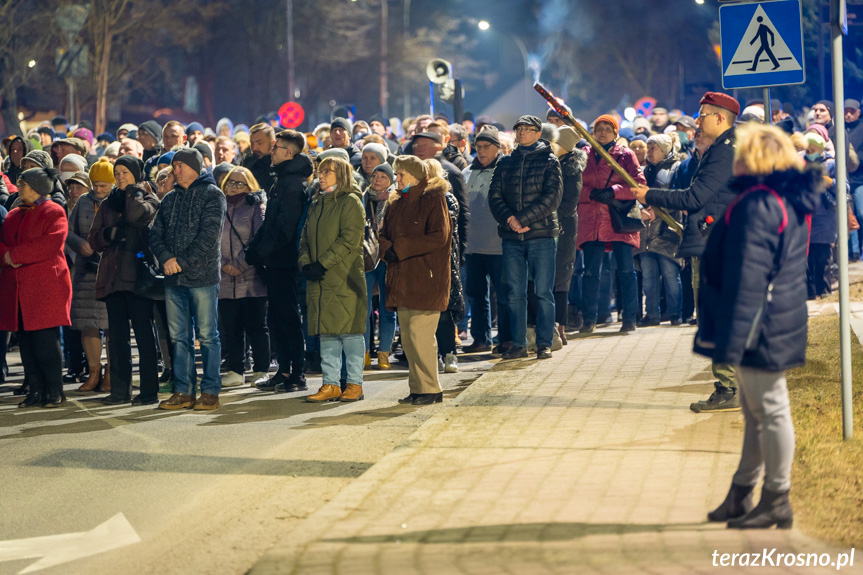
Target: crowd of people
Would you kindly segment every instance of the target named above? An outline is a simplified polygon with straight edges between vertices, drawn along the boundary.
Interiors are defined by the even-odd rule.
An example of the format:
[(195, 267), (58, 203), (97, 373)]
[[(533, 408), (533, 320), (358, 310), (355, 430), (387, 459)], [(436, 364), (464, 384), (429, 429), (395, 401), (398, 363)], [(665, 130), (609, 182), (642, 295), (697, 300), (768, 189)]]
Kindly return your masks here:
[[(743, 409), (746, 428), (743, 455), (727, 499), (709, 518), (737, 527), (790, 526), (789, 475), (794, 440), (783, 371), (805, 361), (806, 300), (830, 294), (837, 236), (836, 203), (849, 201), (850, 254), (859, 260), (862, 240), (855, 216), (863, 216), (863, 177), (856, 151), (863, 143), (859, 101), (846, 100), (848, 189), (837, 190), (832, 103), (822, 100), (798, 118), (789, 105), (771, 101), (773, 126), (765, 126), (765, 103), (756, 100), (744, 108), (729, 94), (707, 92), (695, 117), (661, 107), (630, 122), (613, 111), (575, 129), (570, 116), (550, 109), (545, 119), (524, 114), (510, 127), (467, 113), (458, 124), (443, 115), (387, 120), (378, 114), (356, 122), (344, 108), (309, 133), (280, 128), (266, 116), (249, 128), (222, 118), (214, 131), (197, 123), (147, 121), (95, 137), (86, 121), (70, 127), (61, 116), (3, 141), (0, 186), (0, 330), (3, 370), (10, 333), (17, 339), (25, 372), (20, 408), (62, 406), (64, 383), (80, 383), (79, 391), (105, 393), (104, 404), (158, 405), (160, 409), (218, 410), (221, 389), (248, 384), (262, 392), (291, 393), (307, 391), (306, 373), (322, 373), (322, 386), (304, 399), (313, 403), (363, 400), (363, 371), (392, 369), (392, 358), (407, 362), (409, 394), (398, 402), (422, 406), (443, 401), (439, 372), (457, 372), (459, 353), (491, 353), (506, 360), (551, 358), (576, 331), (586, 336), (617, 318), (621, 335), (662, 324), (699, 326), (694, 350), (713, 359), (715, 393), (690, 406), (695, 413)], [(766, 480), (760, 504), (752, 506), (752, 489), (763, 470)], [(133, 330), (140, 390), (133, 398)]]

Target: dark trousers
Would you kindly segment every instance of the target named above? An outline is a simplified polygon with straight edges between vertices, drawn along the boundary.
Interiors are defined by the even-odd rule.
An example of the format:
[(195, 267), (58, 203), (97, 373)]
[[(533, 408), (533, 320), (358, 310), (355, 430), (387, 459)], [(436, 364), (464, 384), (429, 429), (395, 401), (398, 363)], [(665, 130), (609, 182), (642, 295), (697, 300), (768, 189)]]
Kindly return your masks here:
[(26, 381), (30, 384), (30, 395), (37, 395), (44, 398), (56, 399), (62, 395), (62, 353), (60, 343), (60, 327), (39, 330), (27, 331), (22, 330), (17, 332), (21, 359), (25, 372)]
[(455, 332), (456, 326), (452, 316), (452, 312), (448, 311), (440, 312), (440, 316), (435, 336), (437, 341), (439, 355), (444, 356), (449, 353), (456, 353), (456, 349)]
[(81, 331), (72, 329), (69, 325), (61, 327), (62, 335), (63, 356), (65, 360), (66, 367), (70, 372), (78, 374), (83, 372), (87, 366), (87, 362), (83, 347)]
[(268, 295), (269, 316), (267, 322), (276, 350), (276, 355), (279, 366), (279, 372), (283, 373), (300, 375), (304, 373), (304, 339), (302, 323), (299, 310), (297, 294), (297, 281), (296, 272), (287, 268), (280, 268), (268, 267), (266, 271), (266, 279)]
[(493, 288), (497, 301), (498, 341), (502, 343), (511, 342), (510, 322), (508, 306), (508, 295), (503, 277), (503, 264), (501, 255), (476, 254), (467, 254), (466, 259), (467, 275), (465, 285), (465, 292), (470, 304), (471, 312), (470, 333), (475, 342), (487, 345), (492, 345), (492, 314), (489, 281)]
[(131, 399), (132, 387), (132, 354), (130, 324), (134, 331), (139, 357), (140, 392), (143, 400), (156, 399), (158, 394), (158, 370), (156, 346), (151, 315), (152, 301), (124, 291), (110, 294), (106, 299), (109, 327), (108, 350), (110, 362), (111, 394), (113, 398), (126, 400)]
[[(634, 322), (636, 318), (637, 298), (637, 280), (634, 268), (633, 247), (623, 242), (612, 242), (612, 254), (617, 265), (617, 278), (620, 282), (621, 297), (618, 301), (617, 310), (623, 317), (623, 321)], [(586, 242), (582, 247), (584, 254), (585, 272), (583, 282), (583, 315), (585, 324), (595, 324), (597, 320), (600, 285), (600, 273), (602, 261), (605, 253), (605, 242)]]
[[(173, 344), (168, 327), (166, 304), (165, 300), (156, 300), (152, 301), (155, 312), (158, 314), (160, 320), (161, 330), (157, 328), (157, 332), (167, 343), (167, 351), (171, 366), (173, 366), (174, 351)], [(160, 349), (163, 361), (166, 350)]]
[(813, 299), (818, 296), (826, 295), (831, 293), (831, 276), (830, 272), (831, 252), (831, 245), (823, 243), (810, 243), (808, 258), (807, 278), (808, 298)]
[(245, 371), (246, 337), (251, 347), (254, 364), (252, 371), (266, 373), (269, 368), (269, 334), (266, 321), (267, 301), (266, 297), (249, 297), (237, 299), (219, 299), (219, 311), (222, 322), (222, 343), (226, 353), (228, 370), (242, 375)]

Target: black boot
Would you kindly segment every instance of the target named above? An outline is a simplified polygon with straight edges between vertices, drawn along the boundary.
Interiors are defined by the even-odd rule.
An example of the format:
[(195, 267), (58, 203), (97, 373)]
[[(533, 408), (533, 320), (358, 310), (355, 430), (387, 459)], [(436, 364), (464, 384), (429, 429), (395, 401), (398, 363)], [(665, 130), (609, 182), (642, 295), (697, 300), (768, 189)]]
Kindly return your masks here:
[(708, 520), (712, 522), (723, 522), (741, 517), (752, 510), (753, 506), (752, 499), (752, 493), (755, 486), (745, 486), (732, 483), (728, 493), (724, 501), (713, 511), (708, 514)]
[(789, 490), (782, 493), (771, 491), (764, 487), (762, 491), (761, 499), (755, 508), (742, 517), (728, 521), (728, 528), (741, 529), (766, 529), (775, 526), (780, 529), (790, 529), (793, 524), (793, 513), (789, 499)]

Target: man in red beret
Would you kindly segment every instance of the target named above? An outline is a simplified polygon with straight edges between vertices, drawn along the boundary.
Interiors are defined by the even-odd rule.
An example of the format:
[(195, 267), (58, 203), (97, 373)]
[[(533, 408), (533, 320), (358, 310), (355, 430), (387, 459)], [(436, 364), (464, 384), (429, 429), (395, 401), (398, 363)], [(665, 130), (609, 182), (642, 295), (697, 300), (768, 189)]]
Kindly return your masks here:
[[(637, 199), (644, 204), (675, 210), (686, 210), (688, 217), (677, 257), (692, 257), (692, 279), (696, 302), (700, 275), (700, 258), (704, 249), (706, 233), (702, 234), (700, 227), (707, 226), (708, 217), (712, 217), (712, 221), (718, 220), (736, 195), (727, 185), (732, 176), (735, 139), (734, 124), (740, 112), (740, 103), (730, 95), (716, 92), (707, 92), (701, 100), (699, 114), (695, 121), (702, 138), (710, 144), (703, 156), (693, 176), (690, 187), (682, 189), (656, 189), (643, 186), (631, 189)], [(714, 383), (715, 390), (708, 399), (691, 404), (690, 409), (696, 413), (739, 410), (740, 406), (734, 375), (734, 368), (730, 364), (713, 364), (713, 374), (719, 380)]]

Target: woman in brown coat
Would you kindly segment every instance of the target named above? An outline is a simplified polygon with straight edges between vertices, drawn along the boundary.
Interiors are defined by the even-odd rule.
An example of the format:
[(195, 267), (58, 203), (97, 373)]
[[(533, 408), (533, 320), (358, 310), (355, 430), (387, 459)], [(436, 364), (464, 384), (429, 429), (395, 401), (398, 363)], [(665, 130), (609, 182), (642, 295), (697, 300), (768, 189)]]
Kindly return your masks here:
[(395, 163), (397, 189), (386, 212), (380, 236), (380, 251), (388, 265), (386, 281), (388, 308), (397, 310), (403, 345), (409, 364), (409, 379), (410, 395), (398, 402), (425, 405), (442, 401), (442, 391), (438, 380), (436, 331), (441, 312), (447, 309), (450, 293), (450, 257), (452, 230), (445, 195), (448, 185), (446, 181), (429, 172), (427, 164), (415, 156), (400, 156)]
[(129, 324), (131, 320), (139, 353), (140, 393), (132, 402), (134, 406), (158, 403), (158, 371), (154, 332), (150, 316), (152, 301), (136, 294), (139, 253), (148, 254), (148, 231), (159, 207), (159, 200), (148, 183), (142, 183), (143, 162), (131, 156), (121, 156), (114, 164), (115, 186), (100, 206), (92, 225), (88, 240), (94, 251), (102, 253), (96, 280), (96, 298), (106, 302), (110, 335), (108, 349), (112, 393), (102, 401), (110, 406), (131, 401), (132, 377), (132, 360)]

